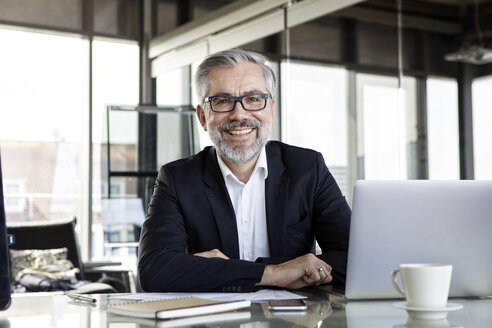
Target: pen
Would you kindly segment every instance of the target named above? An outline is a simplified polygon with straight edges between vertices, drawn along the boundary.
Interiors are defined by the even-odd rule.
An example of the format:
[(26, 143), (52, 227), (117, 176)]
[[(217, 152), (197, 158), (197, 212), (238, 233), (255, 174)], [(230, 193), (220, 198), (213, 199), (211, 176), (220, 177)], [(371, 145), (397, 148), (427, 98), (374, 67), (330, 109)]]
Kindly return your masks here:
[(98, 301), (95, 298), (79, 294), (72, 293), (68, 293), (67, 296), (72, 299), (74, 300), (88, 302), (92, 303), (96, 303)]

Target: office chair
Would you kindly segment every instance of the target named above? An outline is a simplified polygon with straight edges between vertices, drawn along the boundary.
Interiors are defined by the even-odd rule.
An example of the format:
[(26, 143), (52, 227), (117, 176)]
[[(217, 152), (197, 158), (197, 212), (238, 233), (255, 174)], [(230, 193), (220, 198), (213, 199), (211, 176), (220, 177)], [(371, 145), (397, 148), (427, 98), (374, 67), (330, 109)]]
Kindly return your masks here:
[(18, 250), (35, 249), (47, 250), (45, 249), (67, 248), (67, 258), (80, 271), (77, 275), (77, 280), (89, 280), (93, 282), (80, 287), (76, 292), (85, 293), (101, 293), (124, 292), (133, 292), (135, 288), (133, 273), (127, 270), (107, 270), (82, 263), (75, 230), (76, 219), (74, 218), (69, 220), (52, 222), (37, 222), (7, 223), (7, 232), (15, 237), (15, 243), (9, 248)]

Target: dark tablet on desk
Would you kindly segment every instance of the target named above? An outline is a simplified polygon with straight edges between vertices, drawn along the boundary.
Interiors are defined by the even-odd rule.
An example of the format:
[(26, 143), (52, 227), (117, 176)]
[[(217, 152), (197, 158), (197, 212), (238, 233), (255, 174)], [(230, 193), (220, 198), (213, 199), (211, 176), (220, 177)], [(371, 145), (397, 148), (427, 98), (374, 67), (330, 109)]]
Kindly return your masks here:
[(7, 232), (3, 189), (3, 185), (1, 165), (1, 156), (0, 159), (0, 311), (8, 308), (10, 304), (11, 298), (10, 273), (10, 269)]

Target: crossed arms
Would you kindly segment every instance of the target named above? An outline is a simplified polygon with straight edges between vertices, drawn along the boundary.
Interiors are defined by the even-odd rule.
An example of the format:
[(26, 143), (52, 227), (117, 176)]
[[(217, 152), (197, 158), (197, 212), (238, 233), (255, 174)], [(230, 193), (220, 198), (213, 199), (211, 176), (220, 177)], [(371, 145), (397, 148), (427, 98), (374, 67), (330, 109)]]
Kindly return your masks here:
[[(154, 193), (142, 231), (139, 253), (139, 274), (142, 287), (147, 291), (220, 291), (245, 292), (254, 290), (262, 286), (277, 286), (295, 289), (310, 285), (324, 284), (333, 281), (344, 283), (349, 228), (350, 210), (336, 183), (326, 167), (320, 154), (316, 153), (315, 165), (313, 179), (298, 180), (294, 177), (290, 177), (290, 185), (295, 187), (286, 189), (287, 199), (283, 199), (284, 215), (269, 226), (270, 257), (251, 262), (238, 259), (237, 233), (232, 205), (221, 200), (229, 199), (225, 186), (207, 184), (207, 179), (202, 179), (203, 168), (206, 154), (198, 154), (194, 160), (182, 161), (161, 168), (155, 187)], [(317, 240), (323, 252), (319, 257), (311, 254), (315, 231)], [(269, 173), (269, 179), (275, 182), (275, 175)], [(301, 209), (309, 209), (304, 213), (298, 214)]]

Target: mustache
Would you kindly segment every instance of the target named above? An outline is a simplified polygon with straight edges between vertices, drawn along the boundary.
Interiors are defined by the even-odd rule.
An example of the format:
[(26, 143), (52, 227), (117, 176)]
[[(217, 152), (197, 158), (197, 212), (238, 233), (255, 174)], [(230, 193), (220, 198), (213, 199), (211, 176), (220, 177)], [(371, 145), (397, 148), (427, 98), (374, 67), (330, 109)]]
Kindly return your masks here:
[(261, 123), (257, 121), (245, 120), (240, 122), (238, 121), (231, 121), (220, 124), (217, 128), (220, 133), (221, 133), (226, 130), (230, 130), (231, 129), (240, 127), (255, 128), (259, 128), (261, 127)]

